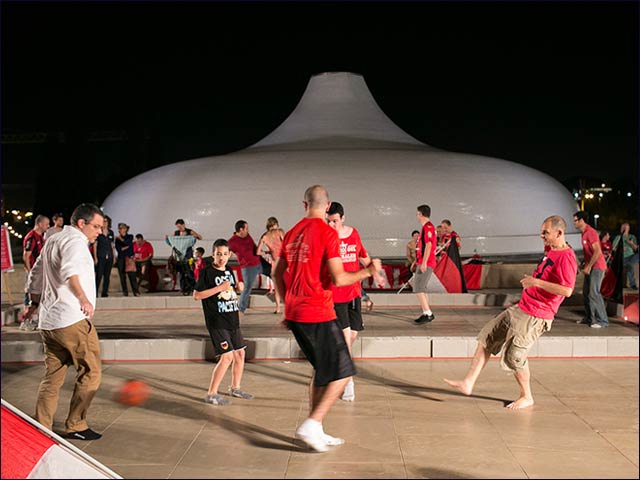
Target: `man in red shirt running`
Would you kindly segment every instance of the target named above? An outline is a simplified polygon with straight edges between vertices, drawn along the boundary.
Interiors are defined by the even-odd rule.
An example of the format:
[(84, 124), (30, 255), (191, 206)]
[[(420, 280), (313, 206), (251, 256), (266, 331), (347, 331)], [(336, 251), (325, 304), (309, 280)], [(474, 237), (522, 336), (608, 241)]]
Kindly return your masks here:
[(322, 427), (322, 421), (356, 371), (341, 329), (337, 322), (333, 303), (332, 282), (337, 286), (347, 286), (372, 276), (381, 269), (381, 259), (373, 259), (367, 268), (354, 272), (345, 272), (342, 262), (338, 234), (324, 220), (330, 205), (328, 194), (324, 186), (316, 185), (306, 189), (303, 203), (306, 214), (285, 236), (281, 252), (273, 273), (276, 288), (285, 301), (285, 326), (291, 330), (304, 354), (314, 368), (310, 389), (310, 415), (297, 429), (296, 436), (315, 451), (324, 452), (328, 450), (328, 445), (340, 445), (345, 441), (325, 434)]
[(469, 370), (463, 380), (443, 380), (448, 384), (466, 395), (471, 395), (477, 378), (492, 354), (497, 355), (502, 349), (501, 365), (505, 370), (513, 372), (520, 389), (520, 397), (505, 407), (516, 410), (534, 405), (530, 383), (530, 372), (527, 360), (528, 351), (543, 333), (550, 330), (555, 315), (564, 298), (571, 296), (574, 288), (577, 270), (577, 261), (574, 252), (565, 240), (566, 223), (561, 216), (550, 216), (541, 225), (541, 237), (548, 250), (532, 276), (526, 275), (520, 282), (523, 287), (521, 299), (518, 304), (510, 307), (489, 321), (478, 334), (478, 345)]

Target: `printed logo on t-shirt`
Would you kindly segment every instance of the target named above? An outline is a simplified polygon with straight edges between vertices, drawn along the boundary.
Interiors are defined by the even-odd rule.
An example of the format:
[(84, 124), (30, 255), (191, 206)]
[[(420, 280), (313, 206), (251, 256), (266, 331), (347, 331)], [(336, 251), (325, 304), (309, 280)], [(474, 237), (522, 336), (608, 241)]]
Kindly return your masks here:
[(343, 263), (353, 263), (357, 261), (357, 245), (353, 244), (349, 244), (341, 240), (340, 247), (340, 251), (341, 259)]
[[(227, 313), (234, 312), (239, 310), (237, 301), (238, 297), (232, 286), (228, 290), (223, 291), (218, 294), (218, 300), (217, 304), (219, 313)], [(233, 285), (235, 282), (232, 274), (227, 269), (224, 276), (216, 276), (214, 281), (217, 287), (226, 281), (229, 281)]]
[(229, 347), (229, 345), (227, 341), (222, 341), (220, 345), (223, 350), (227, 350)]
[(308, 257), (309, 245), (303, 242), (303, 236), (301, 233), (297, 238), (287, 245), (286, 246), (287, 258), (287, 262), (290, 263), (298, 262), (301, 263), (307, 263), (309, 259)]

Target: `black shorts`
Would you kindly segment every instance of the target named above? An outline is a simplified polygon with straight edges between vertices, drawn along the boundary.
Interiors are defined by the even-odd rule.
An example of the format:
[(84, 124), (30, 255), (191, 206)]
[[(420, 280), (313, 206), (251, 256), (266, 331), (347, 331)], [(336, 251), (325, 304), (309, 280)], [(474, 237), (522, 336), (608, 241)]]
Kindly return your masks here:
[(335, 319), (329, 322), (311, 323), (295, 322), (287, 320), (287, 326), (292, 332), (298, 344), (315, 371), (314, 386), (325, 386), (331, 382), (352, 376), (356, 374), (355, 366), (350, 356), (342, 331)]
[(216, 356), (236, 350), (240, 350), (246, 348), (246, 346), (240, 328), (232, 330), (224, 329), (216, 329), (212, 328), (208, 331), (211, 338)]
[(337, 321), (341, 328), (344, 329), (349, 327), (355, 331), (360, 331), (364, 330), (363, 320), (361, 312), (361, 297), (357, 297), (350, 301), (342, 303), (335, 303), (334, 307), (337, 317)]

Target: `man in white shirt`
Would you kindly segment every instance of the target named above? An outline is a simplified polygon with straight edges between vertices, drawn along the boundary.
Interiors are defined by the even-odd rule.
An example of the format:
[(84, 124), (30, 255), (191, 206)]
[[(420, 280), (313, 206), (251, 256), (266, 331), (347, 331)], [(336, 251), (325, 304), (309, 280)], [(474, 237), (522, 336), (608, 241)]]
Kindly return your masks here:
[(65, 226), (61, 232), (49, 238), (29, 275), (27, 287), (31, 302), (25, 316), (29, 317), (39, 310), (39, 327), (45, 350), (45, 373), (39, 387), (35, 419), (51, 430), (60, 392), (65, 379), (67, 368), (73, 364), (78, 373), (65, 426), (67, 439), (94, 440), (103, 436), (89, 428), (86, 419), (86, 413), (101, 382), (101, 363), (99, 341), (95, 327), (91, 321), (94, 311), (96, 299), (94, 264), (88, 245), (94, 242), (101, 231), (104, 220), (101, 210), (93, 204), (81, 204), (72, 213), (70, 226)]
[(44, 239), (45, 241), (51, 236), (62, 231), (64, 224), (64, 218), (62, 213), (57, 213), (52, 216), (53, 227), (52, 225), (44, 234)]

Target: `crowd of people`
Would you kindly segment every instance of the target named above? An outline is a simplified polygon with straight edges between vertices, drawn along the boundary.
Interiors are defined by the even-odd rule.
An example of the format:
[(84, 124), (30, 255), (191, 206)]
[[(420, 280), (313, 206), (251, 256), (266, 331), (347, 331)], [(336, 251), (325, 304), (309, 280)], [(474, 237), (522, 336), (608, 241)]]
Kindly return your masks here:
[[(382, 260), (370, 257), (356, 228), (347, 225), (344, 206), (330, 201), (327, 188), (315, 184), (304, 192), (304, 217), (285, 234), (275, 217), (268, 218), (265, 231), (256, 243), (250, 235), (248, 222), (238, 219), (232, 237), (215, 239), (210, 256), (203, 247), (193, 248), (200, 235), (178, 218), (174, 235), (165, 239), (176, 255), (193, 267), (181, 271), (182, 283), (191, 285), (193, 299), (201, 302), (205, 324), (218, 359), (203, 401), (216, 406), (230, 405), (232, 397), (250, 401), (254, 396), (241, 388), (246, 346), (240, 326), (255, 279), (262, 273), (272, 278), (276, 312), (284, 302), (283, 326), (290, 330), (313, 369), (309, 393), (310, 412), (294, 434), (312, 450), (322, 452), (345, 441), (324, 432), (323, 421), (336, 400), (355, 401), (355, 367), (350, 350), (363, 326), (361, 280), (380, 276)], [(53, 232), (47, 216), (36, 216), (33, 230), (25, 238), (23, 256), (27, 273), (24, 317), (26, 322), (39, 314), (38, 324), (45, 349), (45, 372), (38, 391), (35, 418), (51, 430), (60, 392), (69, 365), (78, 370), (65, 427), (65, 436), (80, 440), (96, 440), (102, 436), (87, 425), (87, 411), (102, 379), (99, 340), (92, 321), (98, 290), (102, 282), (102, 296), (108, 296), (108, 271), (117, 263), (123, 292), (127, 293), (127, 278), (134, 295), (139, 295), (138, 277), (150, 269), (154, 250), (141, 234), (131, 235), (127, 224), (118, 223), (118, 236), (111, 229), (111, 219), (93, 204), (81, 204), (71, 214), (71, 224), (66, 226), (58, 214)], [(581, 231), (584, 257), (579, 266), (574, 250), (565, 240), (566, 222), (557, 214), (544, 219), (539, 231), (544, 245), (544, 257), (532, 273), (523, 277), (521, 300), (494, 317), (480, 330), (476, 352), (465, 377), (459, 380), (443, 379), (448, 385), (469, 396), (491, 355), (502, 352), (501, 367), (513, 373), (521, 395), (506, 407), (517, 411), (534, 405), (527, 356), (529, 348), (544, 333), (549, 331), (562, 300), (572, 295), (579, 268), (584, 275), (585, 318), (579, 322), (598, 329), (609, 325), (599, 292), (606, 265), (605, 248), (598, 233), (588, 223), (585, 211), (573, 214), (574, 226)], [(414, 322), (420, 325), (434, 321), (426, 289), (438, 254), (454, 242), (460, 247), (460, 238), (446, 218), (437, 228), (430, 220), (431, 207), (421, 204), (415, 211), (420, 230), (414, 231), (407, 247), (407, 261), (416, 272), (413, 287), (423, 312)], [(625, 266), (637, 259), (638, 242), (626, 222), (612, 243), (612, 249), (624, 248)], [(240, 266), (243, 281), (238, 281), (228, 263), (234, 254)], [(232, 376), (226, 397), (218, 391), (229, 367)], [(629, 280), (632, 287), (636, 286), (632, 269)]]

